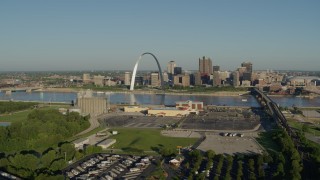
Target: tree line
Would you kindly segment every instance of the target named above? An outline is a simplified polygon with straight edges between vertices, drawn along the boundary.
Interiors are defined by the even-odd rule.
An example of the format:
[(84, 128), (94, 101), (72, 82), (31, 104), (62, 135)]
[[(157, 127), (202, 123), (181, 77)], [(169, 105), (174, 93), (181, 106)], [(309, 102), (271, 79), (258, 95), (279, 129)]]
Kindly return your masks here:
[(83, 130), (89, 127), (89, 116), (83, 117), (74, 112), (68, 113), (64, 115), (54, 109), (36, 109), (30, 112), (26, 120), (14, 122), (9, 126), (5, 127), (0, 127), (0, 169), (16, 175), (23, 178), (30, 179), (64, 179), (61, 175), (61, 169), (65, 167), (70, 160), (79, 159), (85, 155), (93, 153), (102, 150), (92, 146), (87, 147), (86, 151), (76, 151), (73, 144), (65, 141), (69, 138)]
[(0, 113), (11, 113), (11, 112), (23, 110), (28, 109), (32, 107), (33, 107), (39, 103), (33, 102), (17, 102), (9, 101), (7, 102), (3, 101), (1, 102), (0, 103)]

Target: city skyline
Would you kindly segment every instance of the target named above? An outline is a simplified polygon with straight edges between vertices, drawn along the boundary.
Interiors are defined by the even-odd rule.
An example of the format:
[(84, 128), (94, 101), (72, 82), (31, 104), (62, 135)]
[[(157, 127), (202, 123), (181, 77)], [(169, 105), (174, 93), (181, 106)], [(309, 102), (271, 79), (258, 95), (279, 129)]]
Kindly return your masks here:
[[(0, 1), (0, 20), (2, 24), (0, 31), (0, 56), (1, 62), (0, 71), (48, 71), (103, 70), (131, 70), (140, 54), (144, 52), (150, 52), (156, 55), (162, 68), (165, 69), (167, 63), (173, 60), (185, 70), (196, 70), (198, 66), (198, 59), (203, 56), (212, 58), (212, 65), (219, 65), (222, 70), (235, 70), (242, 62), (249, 61), (254, 64), (254, 69), (293, 70), (305, 70), (316, 71), (320, 65), (318, 50), (320, 46), (319, 26), (318, 19), (320, 14), (318, 10), (320, 3), (316, 1), (266, 1), (262, 2), (246, 1), (213, 2), (209, 1), (195, 2), (190, 1), (176, 2), (165, 1), (157, 2), (141, 1), (137, 2), (125, 1), (118, 2), (114, 1), (76, 1), (53, 1), (49, 2), (35, 1)], [(158, 68), (152, 60), (144, 60), (138, 70), (154, 70)]]

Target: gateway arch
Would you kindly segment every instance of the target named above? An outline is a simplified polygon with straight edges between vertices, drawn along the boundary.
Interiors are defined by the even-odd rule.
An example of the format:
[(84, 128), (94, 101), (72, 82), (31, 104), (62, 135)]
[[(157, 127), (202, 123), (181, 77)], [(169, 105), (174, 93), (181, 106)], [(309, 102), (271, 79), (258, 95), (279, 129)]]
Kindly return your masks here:
[(147, 55), (147, 54), (152, 56), (155, 60), (157, 64), (159, 71), (160, 76), (160, 80), (161, 84), (160, 85), (162, 89), (164, 84), (162, 71), (158, 60), (157, 60), (156, 56), (151, 53), (147, 52), (142, 54), (141, 54), (135, 65), (133, 70), (133, 74), (131, 80), (130, 90), (134, 90), (134, 86), (135, 82), (136, 73), (139, 63), (142, 58), (142, 56)]

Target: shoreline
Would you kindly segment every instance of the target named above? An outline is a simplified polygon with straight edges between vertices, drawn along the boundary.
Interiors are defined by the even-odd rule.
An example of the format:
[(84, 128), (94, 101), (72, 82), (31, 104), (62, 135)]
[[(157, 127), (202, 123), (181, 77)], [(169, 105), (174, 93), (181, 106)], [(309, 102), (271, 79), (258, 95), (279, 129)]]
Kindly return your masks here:
[[(187, 95), (206, 96), (241, 96), (240, 94), (244, 94), (243, 96), (246, 96), (247, 91), (239, 91), (231, 92), (227, 91), (209, 92), (172, 92), (152, 91), (142, 91), (138, 90), (130, 91), (116, 91), (104, 90), (96, 91), (98, 90), (94, 90), (92, 91), (96, 93), (99, 92), (109, 93), (134, 94), (150, 94), (163, 95), (161, 94), (170, 95)], [(47, 88), (43, 89), (35, 90), (35, 92), (52, 92), (77, 93), (86, 89), (82, 89), (64, 88)]]

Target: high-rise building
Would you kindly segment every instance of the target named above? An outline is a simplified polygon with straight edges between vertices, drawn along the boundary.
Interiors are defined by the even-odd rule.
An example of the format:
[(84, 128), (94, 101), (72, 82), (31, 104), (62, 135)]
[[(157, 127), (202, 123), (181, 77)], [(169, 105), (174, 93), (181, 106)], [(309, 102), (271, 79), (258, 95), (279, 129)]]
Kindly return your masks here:
[(175, 61), (169, 61), (167, 65), (167, 70), (168, 74), (174, 74), (174, 67), (176, 67), (176, 65)]
[(250, 72), (245, 72), (244, 71), (242, 80), (251, 81), (252, 81), (252, 73)]
[(246, 72), (248, 72), (252, 73), (252, 63), (250, 62), (243, 62), (241, 65), (241, 67), (246, 67)]
[(169, 61), (167, 65), (168, 80), (169, 81), (173, 81), (174, 69), (176, 66), (176, 65), (175, 61)]
[(174, 67), (174, 75), (182, 74), (182, 68), (180, 67)]
[(220, 66), (213, 66), (213, 72), (218, 71), (220, 71)]
[(163, 72), (163, 80), (164, 82), (168, 82), (169, 81), (168, 74), (167, 72)]
[(234, 71), (233, 74), (233, 86), (235, 86), (236, 87), (240, 85), (240, 83), (239, 78), (240, 80), (239, 72), (238, 71)]
[(194, 85), (202, 85), (201, 77), (201, 73), (200, 72), (196, 72), (195, 74), (194, 72)]
[(151, 79), (150, 77), (151, 81), (151, 86), (155, 87), (160, 85), (159, 77), (159, 73), (151, 73)]
[(220, 74), (218, 71), (214, 71), (213, 73), (213, 77), (212, 80), (213, 84), (211, 85), (216, 86), (220, 86), (221, 85), (221, 81)]
[(131, 73), (129, 72), (125, 72), (125, 73), (124, 77), (125, 75), (124, 80), (124, 84), (126, 85), (130, 85), (131, 76), (130, 78)]
[(140, 86), (146, 84), (144, 82), (144, 78), (141, 76), (136, 76), (135, 79), (135, 85)]
[(200, 57), (199, 60), (199, 70), (201, 74), (201, 75), (205, 74), (207, 75), (212, 74), (212, 68), (213, 68), (211, 59), (210, 58), (206, 58), (204, 55), (202, 59)]

